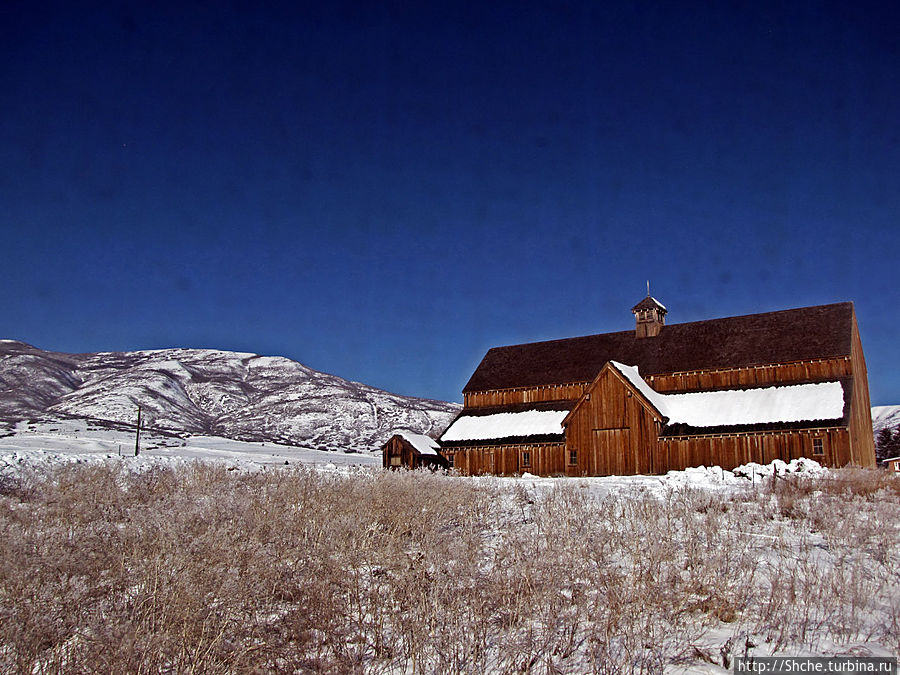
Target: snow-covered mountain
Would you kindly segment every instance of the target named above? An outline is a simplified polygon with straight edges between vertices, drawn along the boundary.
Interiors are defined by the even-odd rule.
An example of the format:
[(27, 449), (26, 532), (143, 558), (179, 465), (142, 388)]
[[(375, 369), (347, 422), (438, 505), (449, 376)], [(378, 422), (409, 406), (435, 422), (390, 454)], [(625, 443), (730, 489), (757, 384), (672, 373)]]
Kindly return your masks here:
[(889, 405), (885, 406), (875, 406), (871, 409), (873, 429), (876, 436), (882, 428), (889, 428), (894, 429), (900, 426), (900, 405)]
[(84, 419), (112, 427), (134, 424), (139, 404), (147, 427), (179, 435), (211, 435), (248, 441), (275, 441), (292, 445), (323, 449), (367, 451), (377, 449), (396, 428), (437, 436), (460, 408), (459, 404), (401, 396), (314, 370), (287, 358), (204, 349), (180, 349), (72, 354), (45, 351), (18, 341), (0, 340), (0, 421), (20, 420)]

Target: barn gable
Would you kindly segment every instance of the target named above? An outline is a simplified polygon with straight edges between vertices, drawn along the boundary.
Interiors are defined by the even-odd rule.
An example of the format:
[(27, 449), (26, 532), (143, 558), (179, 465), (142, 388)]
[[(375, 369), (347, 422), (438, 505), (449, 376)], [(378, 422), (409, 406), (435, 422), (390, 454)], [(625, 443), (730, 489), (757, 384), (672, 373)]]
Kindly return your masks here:
[(659, 430), (665, 422), (665, 416), (654, 401), (659, 396), (645, 385), (640, 385), (631, 381), (611, 362), (604, 366), (564, 421), (566, 429), (566, 445), (570, 475), (591, 475), (653, 473), (658, 470), (653, 463), (652, 449), (655, 445)]
[(851, 384), (837, 381), (750, 389), (737, 389), (681, 394), (664, 394), (657, 392), (641, 377), (638, 368), (610, 361), (596, 377), (564, 421), (570, 475), (661, 473), (674, 468), (702, 464), (737, 465), (745, 462), (777, 457), (812, 456), (843, 464), (851, 460), (842, 449), (846, 444), (847, 411)]

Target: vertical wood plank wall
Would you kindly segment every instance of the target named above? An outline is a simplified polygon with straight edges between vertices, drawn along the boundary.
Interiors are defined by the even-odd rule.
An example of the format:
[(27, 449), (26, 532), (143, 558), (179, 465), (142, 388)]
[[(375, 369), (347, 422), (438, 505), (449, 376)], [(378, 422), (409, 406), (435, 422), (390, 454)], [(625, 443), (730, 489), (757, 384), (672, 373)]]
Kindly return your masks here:
[[(447, 463), (440, 455), (422, 455), (405, 439), (399, 435), (394, 435), (387, 441), (382, 450), (383, 456), (382, 467), (396, 469), (401, 468), (414, 469), (422, 467), (441, 468)], [(401, 457), (399, 466), (391, 464), (391, 457)]]
[[(692, 391), (766, 386), (834, 380), (853, 376), (854, 364), (861, 360), (850, 357), (723, 369), (641, 375), (659, 393), (682, 393)], [(464, 394), (464, 408), (473, 408), (550, 401), (573, 401), (579, 399), (592, 382), (575, 382), (534, 387), (524, 387), (468, 392)], [(858, 334), (854, 323), (854, 331), (858, 345)]]
[(872, 427), (870, 398), (868, 385), (867, 370), (854, 310), (852, 325), (851, 360), (853, 381), (851, 399), (851, 416), (849, 422), (851, 458), (850, 462), (863, 466), (875, 466), (874, 432)]
[[(399, 435), (395, 435), (388, 440), (383, 449), (383, 468), (417, 468), (416, 463), (416, 455), (412, 448)], [(400, 466), (391, 466), (390, 458), (398, 455), (401, 459)]]
[[(827, 466), (843, 466), (849, 462), (849, 431), (841, 426), (820, 429), (777, 432), (744, 433), (740, 434), (660, 438), (656, 453), (656, 465), (664, 468), (657, 473), (699, 466), (718, 466), (729, 470), (749, 462), (767, 464), (776, 459), (788, 460), (807, 457)], [(813, 441), (816, 437), (822, 439), (824, 454), (816, 456)]]
[(810, 361), (702, 371), (689, 371), (666, 374), (651, 374), (643, 378), (659, 393), (680, 393), (704, 390), (767, 386), (833, 380), (850, 377), (852, 370), (849, 356), (835, 359), (823, 359)]
[[(851, 463), (849, 433), (848, 429), (840, 427), (782, 432), (766, 432), (702, 436), (662, 437), (655, 444), (648, 446), (637, 441), (630, 428), (594, 430), (592, 442), (589, 446), (546, 444), (459, 447), (446, 450), (454, 454), (456, 468), (464, 475), (515, 475), (527, 472), (545, 476), (559, 475), (582, 476), (657, 474), (699, 466), (719, 466), (727, 470), (751, 462), (767, 464), (778, 458), (786, 462), (802, 457), (811, 458), (824, 465), (839, 467)], [(816, 437), (823, 440), (823, 454), (816, 455), (813, 441)], [(530, 452), (531, 460), (529, 467), (520, 464), (523, 450)], [(569, 464), (569, 450), (577, 450), (576, 464)]]
[[(526, 472), (544, 476), (561, 475), (566, 473), (565, 447), (563, 443), (536, 443), (532, 444), (521, 444), (453, 447), (444, 449), (444, 454), (454, 454), (454, 468), (464, 475), (480, 475), (484, 474), (505, 475), (520, 475)], [(529, 461), (526, 465), (523, 460), (525, 452), (529, 453)]]
[(464, 393), (464, 408), (470, 408), (553, 401), (565, 401), (576, 400), (581, 397), (589, 382), (580, 382), (532, 387), (524, 387), (481, 391)]
[(568, 451), (577, 450), (578, 462), (573, 471), (576, 475), (622, 475), (659, 472), (652, 462), (652, 451), (656, 444), (657, 426), (654, 415), (623, 381), (616, 371), (608, 368), (595, 381), (590, 391), (590, 398), (583, 400), (570, 416), (566, 431), (566, 447)]

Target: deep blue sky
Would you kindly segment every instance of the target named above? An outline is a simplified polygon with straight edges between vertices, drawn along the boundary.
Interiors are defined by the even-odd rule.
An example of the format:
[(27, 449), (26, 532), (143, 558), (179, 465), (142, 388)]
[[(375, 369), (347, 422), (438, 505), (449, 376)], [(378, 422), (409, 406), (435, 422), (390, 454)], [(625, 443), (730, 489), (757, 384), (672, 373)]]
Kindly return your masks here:
[(671, 323), (846, 300), (855, 301), (869, 368), (872, 404), (900, 403), (898, 251), (900, 236), (900, 16), (898, 5), (805, 2), (617, 3), (288, 3), (275, 10), (254, 2), (201, 4), (5, 1), (0, 6), (0, 334), (48, 349), (77, 352), (184, 346), (221, 348), (288, 356), (315, 368), (405, 394), (455, 400), (486, 349), (496, 345), (628, 329), (648, 278)]

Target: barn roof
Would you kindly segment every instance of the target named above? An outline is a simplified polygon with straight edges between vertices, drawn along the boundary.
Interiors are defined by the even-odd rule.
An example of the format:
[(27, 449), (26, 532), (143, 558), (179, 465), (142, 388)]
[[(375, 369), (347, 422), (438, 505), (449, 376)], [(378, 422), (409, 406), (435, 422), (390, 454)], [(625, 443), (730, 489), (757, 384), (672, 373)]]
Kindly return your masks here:
[(634, 330), (495, 348), (489, 350), (463, 390), (467, 392), (591, 381), (606, 363), (613, 360), (638, 366), (643, 375), (716, 368), (738, 367), (850, 356), (854, 305), (847, 302), (663, 326), (658, 336), (638, 338)]

